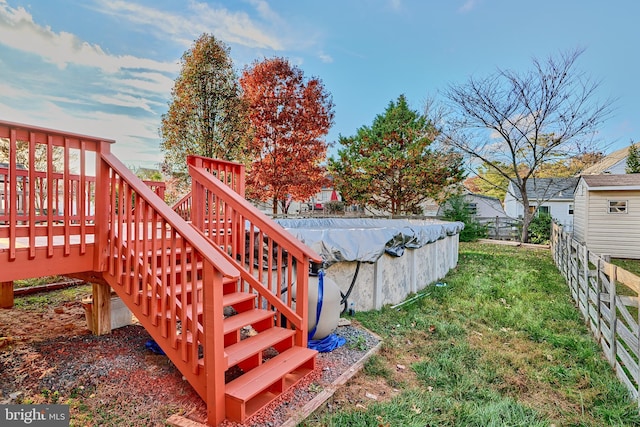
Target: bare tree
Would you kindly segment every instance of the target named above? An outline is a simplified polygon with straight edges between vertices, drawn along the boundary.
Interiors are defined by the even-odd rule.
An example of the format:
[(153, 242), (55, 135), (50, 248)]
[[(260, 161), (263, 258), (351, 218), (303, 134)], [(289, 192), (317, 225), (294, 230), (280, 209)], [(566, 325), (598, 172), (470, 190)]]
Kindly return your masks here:
[(609, 99), (601, 101), (595, 97), (600, 84), (575, 69), (576, 61), (584, 50), (576, 49), (542, 61), (533, 58), (533, 69), (522, 73), (510, 70), (500, 70), (485, 78), (470, 77), (467, 83), (449, 86), (445, 94), (452, 112), (442, 134), (449, 144), (466, 154), (471, 159), (505, 177), (506, 183), (513, 182), (524, 206), (522, 241), (526, 242), (528, 238), (528, 227), (540, 204), (546, 200), (534, 200), (534, 208), (530, 213), (527, 181), (534, 178), (544, 165), (563, 159), (569, 159), (594, 150), (594, 134), (598, 127), (610, 114), (613, 100)]

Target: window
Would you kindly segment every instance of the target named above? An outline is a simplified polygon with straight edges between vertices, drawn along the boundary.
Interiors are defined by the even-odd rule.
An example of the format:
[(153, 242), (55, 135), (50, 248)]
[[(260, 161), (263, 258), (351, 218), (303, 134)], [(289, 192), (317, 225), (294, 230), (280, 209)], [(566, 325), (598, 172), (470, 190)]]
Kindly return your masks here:
[(467, 207), (468, 211), (471, 215), (477, 215), (477, 203), (467, 203)]
[(608, 213), (627, 213), (627, 201), (625, 200), (609, 200), (608, 203)]
[(573, 215), (574, 213), (574, 204), (569, 204), (568, 209), (568, 213), (569, 215)]
[[(550, 214), (550, 207), (548, 206), (539, 206), (537, 211), (536, 214), (536, 215), (543, 214)], [(529, 206), (529, 213), (533, 214), (535, 211), (536, 206)]]

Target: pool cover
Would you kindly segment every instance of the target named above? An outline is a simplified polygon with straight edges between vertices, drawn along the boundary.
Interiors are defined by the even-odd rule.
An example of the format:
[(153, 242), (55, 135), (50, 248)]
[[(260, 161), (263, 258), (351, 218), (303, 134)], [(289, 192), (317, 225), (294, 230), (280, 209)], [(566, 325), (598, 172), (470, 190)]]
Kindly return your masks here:
[(447, 222), (436, 220), (382, 219), (373, 219), (357, 218), (353, 219), (333, 218), (324, 218), (320, 219), (276, 219), (275, 221), (318, 253), (322, 258), (326, 265), (344, 261), (376, 262), (385, 253), (397, 257), (402, 256), (406, 248), (416, 249), (445, 237), (457, 234), (464, 228), (463, 222)]

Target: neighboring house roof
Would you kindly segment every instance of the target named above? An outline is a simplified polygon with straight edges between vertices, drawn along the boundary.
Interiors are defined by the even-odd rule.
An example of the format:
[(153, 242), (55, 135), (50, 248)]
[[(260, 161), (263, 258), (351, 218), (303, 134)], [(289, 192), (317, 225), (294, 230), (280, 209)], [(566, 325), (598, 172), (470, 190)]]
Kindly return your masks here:
[[(578, 177), (571, 177), (567, 178), (544, 178), (530, 179), (527, 181), (526, 188), (529, 200), (559, 201), (566, 200), (573, 200), (573, 194), (579, 179)], [(521, 200), (522, 196), (519, 189), (511, 183), (509, 185), (513, 195), (517, 200)]]
[(467, 195), (485, 199), (489, 200), (493, 200), (498, 202), (501, 203), (500, 199), (496, 197), (492, 196), (485, 195), (483, 194), (475, 193), (465, 188), (465, 190), (464, 194)]
[(582, 176), (582, 178), (586, 184), (589, 190), (598, 191), (615, 190), (619, 191), (624, 190), (640, 190), (640, 174), (619, 174), (615, 175), (588, 175)]
[[(627, 155), (628, 157), (629, 146), (628, 146), (610, 154), (606, 156), (599, 162), (593, 165), (581, 172), (581, 175), (594, 175), (606, 173), (612, 168), (621, 162), (626, 160)], [(640, 148), (640, 142), (633, 144), (639, 148)]]

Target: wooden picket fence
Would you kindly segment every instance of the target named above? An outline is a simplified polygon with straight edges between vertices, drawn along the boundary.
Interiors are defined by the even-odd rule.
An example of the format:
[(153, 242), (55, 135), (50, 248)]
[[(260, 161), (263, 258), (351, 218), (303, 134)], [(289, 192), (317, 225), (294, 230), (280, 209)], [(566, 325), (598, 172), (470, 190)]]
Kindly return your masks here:
[(640, 331), (639, 322), (640, 278), (626, 270), (611, 263), (609, 256), (590, 252), (586, 246), (573, 239), (570, 233), (565, 232), (562, 227), (554, 223), (552, 227), (551, 249), (554, 260), (560, 272), (564, 275), (576, 304), (583, 315), (586, 323), (603, 349), (606, 358), (623, 384), (627, 387), (633, 398), (640, 406)]

